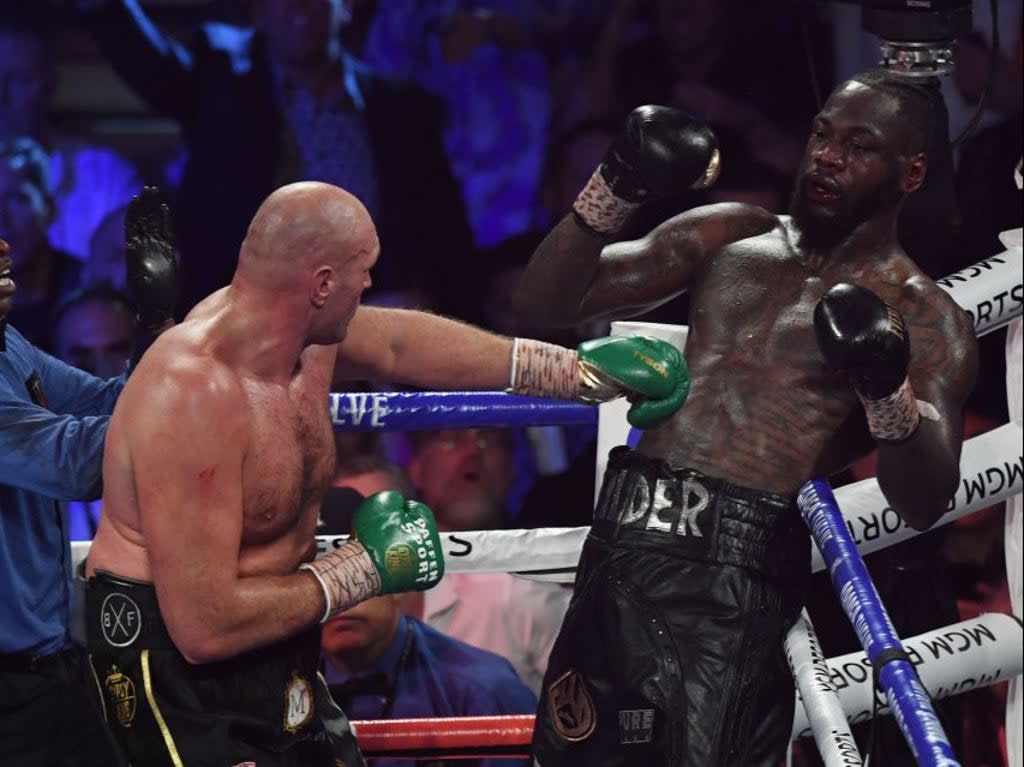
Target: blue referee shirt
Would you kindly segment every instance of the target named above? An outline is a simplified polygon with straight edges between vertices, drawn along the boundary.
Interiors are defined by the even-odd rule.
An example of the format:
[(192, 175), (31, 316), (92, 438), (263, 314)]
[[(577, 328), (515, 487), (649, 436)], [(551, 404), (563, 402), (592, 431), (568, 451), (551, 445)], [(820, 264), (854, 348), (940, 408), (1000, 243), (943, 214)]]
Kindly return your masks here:
[(127, 375), (104, 381), (63, 363), (33, 347), (14, 327), (6, 326), (6, 351), (0, 352), (0, 653), (50, 654), (69, 644), (71, 562), (66, 509), (59, 501), (97, 498), (101, 492), (103, 446), (111, 412)]

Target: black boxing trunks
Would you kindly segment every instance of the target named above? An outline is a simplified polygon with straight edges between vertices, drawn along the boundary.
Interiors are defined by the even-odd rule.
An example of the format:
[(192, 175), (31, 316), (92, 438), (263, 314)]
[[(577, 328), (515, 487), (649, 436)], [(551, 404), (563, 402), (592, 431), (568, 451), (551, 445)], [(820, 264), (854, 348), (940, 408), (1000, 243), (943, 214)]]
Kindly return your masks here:
[(320, 648), (318, 627), (283, 641), (219, 662), (197, 665), (188, 663), (175, 647), (163, 622), (153, 585), (99, 572), (87, 582), (85, 591), (88, 650), (108, 725), (133, 765), (152, 767), (358, 767), (365, 765), (350, 734), (346, 758), (339, 758), (340, 746), (325, 727), (324, 718), (340, 715), (317, 672)]
[(810, 537), (792, 498), (742, 488), (620, 447), (611, 452), (591, 531), (584, 545), (572, 599), (545, 673), (533, 741), (534, 755), (541, 767), (614, 767), (640, 765), (647, 767), (775, 767), (784, 757), (791, 733), (795, 692), (783, 649), (784, 636), (800, 614), (810, 570)]

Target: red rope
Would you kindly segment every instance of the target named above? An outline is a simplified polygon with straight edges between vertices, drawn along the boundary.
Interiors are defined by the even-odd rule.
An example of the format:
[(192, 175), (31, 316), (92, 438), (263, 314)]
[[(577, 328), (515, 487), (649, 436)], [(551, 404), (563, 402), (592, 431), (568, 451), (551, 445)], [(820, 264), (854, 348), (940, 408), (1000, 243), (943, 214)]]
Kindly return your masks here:
[(529, 757), (535, 717), (531, 715), (485, 716), (352, 721), (360, 749), (366, 757), (438, 758)]

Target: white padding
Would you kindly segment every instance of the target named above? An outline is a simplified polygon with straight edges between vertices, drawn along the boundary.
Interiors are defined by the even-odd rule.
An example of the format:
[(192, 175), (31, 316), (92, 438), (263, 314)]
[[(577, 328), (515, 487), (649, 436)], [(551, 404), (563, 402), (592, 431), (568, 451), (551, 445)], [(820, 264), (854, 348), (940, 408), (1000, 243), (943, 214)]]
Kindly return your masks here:
[(1005, 251), (937, 281), (961, 307), (967, 310), (974, 322), (977, 335), (981, 335), (1006, 325), (1021, 314), (1024, 287), (1022, 283), (1022, 251), (1020, 247), (1011, 247)]
[(845, 716), (839, 696), (807, 612), (803, 610), (796, 623), (788, 633), (785, 642), (786, 656), (798, 690), (798, 705), (802, 704), (825, 767), (862, 767), (863, 761)]
[[(1024, 485), (1024, 459), (1022, 455), (1022, 432), (1020, 424), (1009, 423), (982, 435), (965, 440), (961, 456), (961, 483), (947, 511), (938, 521), (935, 526), (945, 525), (962, 517), (1020, 494)], [(867, 554), (918, 535), (887, 505), (875, 477), (835, 489), (835, 497), (861, 554)], [(812, 568), (816, 572), (825, 568), (820, 552), (814, 547), (812, 553)]]

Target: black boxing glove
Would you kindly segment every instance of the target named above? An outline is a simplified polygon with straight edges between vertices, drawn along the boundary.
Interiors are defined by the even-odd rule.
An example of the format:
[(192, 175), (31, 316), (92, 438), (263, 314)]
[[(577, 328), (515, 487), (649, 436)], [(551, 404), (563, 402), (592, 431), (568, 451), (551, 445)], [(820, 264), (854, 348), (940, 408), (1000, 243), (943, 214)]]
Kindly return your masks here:
[(613, 195), (628, 202), (641, 202), (683, 192), (689, 188), (702, 188), (714, 182), (719, 168), (717, 139), (710, 129), (686, 113), (670, 107), (649, 105), (635, 108), (627, 118), (624, 128), (607, 153), (599, 169)]
[(600, 234), (609, 234), (617, 231), (628, 214), (644, 202), (712, 184), (718, 176), (719, 166), (718, 142), (711, 130), (686, 113), (670, 107), (649, 105), (635, 108), (627, 118), (624, 128), (573, 205), (576, 219), (585, 229)]
[(907, 379), (910, 351), (909, 337), (900, 313), (868, 288), (841, 282), (829, 290), (816, 306), (813, 318), (817, 342), (828, 366), (847, 375), (864, 405), (872, 435), (883, 441), (899, 441), (911, 436), (919, 421), (918, 404)]
[(174, 239), (169, 221), (170, 215), (168, 206), (161, 202), (159, 189), (147, 186), (128, 203), (125, 220), (125, 242), (127, 285), (135, 303), (140, 326), (154, 333), (173, 320), (178, 297), (179, 281), (174, 251)]

